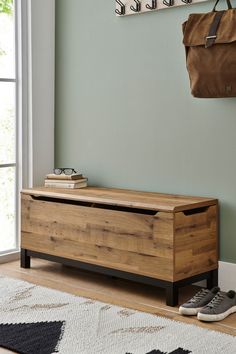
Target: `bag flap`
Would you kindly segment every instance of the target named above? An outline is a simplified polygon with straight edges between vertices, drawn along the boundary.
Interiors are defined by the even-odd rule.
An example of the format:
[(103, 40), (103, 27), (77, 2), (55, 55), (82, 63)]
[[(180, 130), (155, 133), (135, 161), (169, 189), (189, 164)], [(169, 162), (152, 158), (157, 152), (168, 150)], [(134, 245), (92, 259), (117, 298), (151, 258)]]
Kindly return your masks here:
[[(206, 37), (208, 36), (210, 28), (214, 19), (216, 12), (209, 12), (211, 13), (199, 14), (191, 14), (188, 19), (183, 25), (183, 29), (184, 35), (183, 42), (185, 46), (192, 46), (205, 45), (206, 41)], [(225, 11), (222, 17), (217, 32), (217, 37), (215, 41), (216, 44), (223, 43), (228, 43), (236, 41), (236, 9), (232, 9)]]

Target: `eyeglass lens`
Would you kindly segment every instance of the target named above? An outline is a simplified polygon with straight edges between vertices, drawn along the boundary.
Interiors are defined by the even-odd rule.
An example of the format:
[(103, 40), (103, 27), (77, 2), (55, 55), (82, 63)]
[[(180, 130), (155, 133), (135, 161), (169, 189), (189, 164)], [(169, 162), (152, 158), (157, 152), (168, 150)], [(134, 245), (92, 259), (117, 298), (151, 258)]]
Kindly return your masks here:
[(59, 175), (63, 173), (66, 175), (70, 175), (74, 173), (76, 173), (75, 169), (71, 168), (55, 168), (54, 170), (54, 174)]

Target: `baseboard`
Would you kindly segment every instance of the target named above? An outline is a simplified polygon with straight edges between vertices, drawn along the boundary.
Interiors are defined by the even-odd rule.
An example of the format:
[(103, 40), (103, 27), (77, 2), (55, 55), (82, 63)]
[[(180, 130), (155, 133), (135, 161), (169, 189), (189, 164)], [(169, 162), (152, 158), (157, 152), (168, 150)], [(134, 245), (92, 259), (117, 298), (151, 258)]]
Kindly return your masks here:
[(221, 289), (221, 290), (226, 291), (231, 290), (235, 290), (236, 292), (236, 265), (235, 263), (231, 263), (219, 261), (219, 285)]
[[(235, 290), (236, 292), (236, 265), (235, 263), (231, 263), (219, 261), (219, 287), (220, 287), (222, 291)], [(206, 287), (206, 281), (204, 280), (193, 284), (201, 287)]]
[(0, 264), (2, 263), (6, 263), (11, 262), (17, 260), (21, 259), (20, 258), (20, 252), (18, 251), (14, 252), (13, 252), (6, 254), (0, 255)]

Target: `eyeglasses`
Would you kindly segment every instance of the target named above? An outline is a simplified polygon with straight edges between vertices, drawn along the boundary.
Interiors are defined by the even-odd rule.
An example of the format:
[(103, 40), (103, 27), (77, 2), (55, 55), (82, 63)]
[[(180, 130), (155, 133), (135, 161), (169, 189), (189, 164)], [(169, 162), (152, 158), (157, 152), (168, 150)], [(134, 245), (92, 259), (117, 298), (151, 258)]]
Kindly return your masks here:
[(78, 172), (74, 170), (76, 169), (70, 168), (56, 168), (53, 170), (54, 174), (58, 175), (62, 174), (69, 175), (73, 175), (71, 174), (76, 173)]

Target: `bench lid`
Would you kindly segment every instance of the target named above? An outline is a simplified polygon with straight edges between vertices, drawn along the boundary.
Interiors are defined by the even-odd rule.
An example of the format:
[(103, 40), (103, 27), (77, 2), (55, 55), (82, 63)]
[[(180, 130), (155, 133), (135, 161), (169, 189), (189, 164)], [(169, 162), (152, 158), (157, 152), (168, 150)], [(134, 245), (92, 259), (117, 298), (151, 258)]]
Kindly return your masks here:
[(38, 187), (30, 189), (24, 189), (22, 193), (40, 197), (47, 197), (59, 199), (63, 199), (76, 201), (91, 202), (102, 204), (107, 204), (126, 207), (160, 211), (171, 212), (177, 212), (213, 205), (217, 204), (217, 199), (201, 197), (195, 197), (178, 195), (136, 191), (123, 189), (105, 188), (89, 187), (78, 189), (60, 189), (44, 187)]

